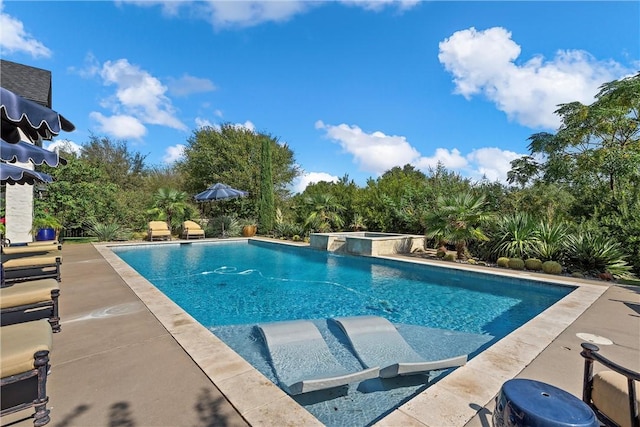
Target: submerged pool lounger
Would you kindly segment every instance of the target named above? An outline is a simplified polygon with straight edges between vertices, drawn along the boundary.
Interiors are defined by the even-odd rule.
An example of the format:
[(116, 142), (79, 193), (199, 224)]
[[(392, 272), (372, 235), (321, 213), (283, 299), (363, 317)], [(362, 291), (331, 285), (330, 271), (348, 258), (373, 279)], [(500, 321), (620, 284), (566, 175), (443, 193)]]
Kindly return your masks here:
[(366, 366), (380, 366), (380, 378), (385, 378), (426, 373), (431, 371), (463, 366), (467, 360), (467, 355), (458, 356), (453, 358), (434, 361), (427, 361), (412, 348), (408, 344), (389, 320), (376, 316), (358, 316), (356, 317), (342, 317), (333, 319), (340, 327), (347, 336), (360, 361)]
[(378, 377), (380, 370), (376, 367), (371, 367), (362, 371), (350, 372), (342, 366), (331, 352), (316, 326), (312, 322), (301, 320), (261, 324), (257, 326), (261, 332), (268, 349), (273, 367), (280, 383), (285, 386), (288, 393), (294, 395), (337, 387)]

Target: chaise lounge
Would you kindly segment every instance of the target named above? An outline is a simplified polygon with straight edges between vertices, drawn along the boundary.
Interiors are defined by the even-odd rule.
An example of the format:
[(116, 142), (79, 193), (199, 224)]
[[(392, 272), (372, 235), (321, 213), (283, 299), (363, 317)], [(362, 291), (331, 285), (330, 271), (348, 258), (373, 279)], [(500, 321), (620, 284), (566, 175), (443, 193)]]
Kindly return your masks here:
[(338, 387), (378, 377), (378, 368), (374, 367), (356, 372), (350, 372), (340, 364), (330, 351), (320, 332), (312, 322), (300, 320), (262, 324), (258, 326), (269, 351), (272, 365), (281, 384), (290, 395), (295, 395)]
[(201, 239), (205, 238), (205, 232), (200, 225), (193, 221), (188, 220), (183, 222), (182, 227), (182, 238), (187, 240), (193, 238), (197, 239)]
[(162, 221), (150, 221), (148, 224), (148, 241), (159, 240), (171, 240), (171, 232), (166, 222)]
[(45, 318), (48, 318), (53, 332), (58, 332), (61, 330), (58, 306), (58, 300), (60, 291), (58, 282), (54, 279), (42, 279), (10, 285), (0, 288), (0, 321), (2, 326)]
[(357, 356), (365, 367), (380, 366), (380, 378), (389, 378), (408, 375), (423, 374), (432, 371), (457, 367), (466, 364), (467, 355), (458, 356), (452, 358), (434, 361), (427, 361), (412, 348), (399, 333), (393, 324), (384, 318), (376, 316), (359, 316), (355, 317), (342, 317), (333, 319), (347, 336)]
[(57, 254), (33, 255), (30, 253), (26, 253), (6, 255), (3, 252), (2, 259), (2, 265), (4, 272), (4, 282), (9, 283), (49, 278), (54, 278), (59, 282), (61, 279), (61, 269), (62, 257)]
[(33, 425), (37, 427), (45, 425), (50, 421), (49, 412), (47, 408), (48, 398), (46, 390), (46, 385), (49, 368), (49, 355), (52, 345), (52, 330), (46, 319), (0, 327), (0, 347), (2, 351), (0, 357), (0, 394), (1, 406), (0, 417), (33, 407), (35, 409)]
[[(610, 427), (640, 427), (640, 397), (637, 393), (637, 386), (640, 381), (640, 373), (623, 367), (599, 354), (599, 348), (595, 345), (588, 343), (581, 343), (582, 349), (581, 355), (585, 359), (583, 383), (583, 401), (593, 409), (601, 423)], [(601, 364), (607, 369), (594, 374), (594, 361)]]

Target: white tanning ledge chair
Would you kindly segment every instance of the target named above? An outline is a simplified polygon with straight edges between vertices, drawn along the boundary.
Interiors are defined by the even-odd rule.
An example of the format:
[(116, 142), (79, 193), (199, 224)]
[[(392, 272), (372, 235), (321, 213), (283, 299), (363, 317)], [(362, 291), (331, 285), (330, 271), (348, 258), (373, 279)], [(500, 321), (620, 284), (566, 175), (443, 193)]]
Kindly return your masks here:
[(345, 317), (333, 319), (347, 336), (356, 354), (365, 367), (380, 366), (380, 378), (389, 378), (393, 377), (427, 373), (431, 371), (451, 368), (464, 365), (467, 360), (467, 355), (458, 356), (453, 358), (434, 361), (427, 361), (413, 349), (409, 345), (399, 333), (393, 324), (384, 318), (376, 316), (360, 316), (356, 317)]
[(350, 372), (340, 364), (331, 352), (316, 326), (312, 322), (301, 320), (262, 324), (258, 325), (270, 354), (271, 362), (279, 381), (290, 395), (296, 395), (309, 392), (323, 390), (346, 385), (378, 377), (379, 369), (375, 367), (355, 372)]

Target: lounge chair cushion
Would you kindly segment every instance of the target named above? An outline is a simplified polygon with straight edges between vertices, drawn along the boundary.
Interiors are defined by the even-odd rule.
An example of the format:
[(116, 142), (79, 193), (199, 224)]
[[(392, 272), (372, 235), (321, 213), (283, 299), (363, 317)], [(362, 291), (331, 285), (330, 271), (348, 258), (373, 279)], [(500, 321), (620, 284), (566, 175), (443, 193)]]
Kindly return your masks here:
[(41, 320), (0, 327), (0, 346), (2, 349), (0, 360), (0, 377), (5, 378), (9, 376), (29, 371), (35, 368), (34, 363), (34, 354), (39, 351), (50, 351), (52, 346), (52, 332), (51, 327), (47, 319), (41, 319)]
[(149, 233), (150, 237), (164, 237), (172, 235), (167, 224), (163, 221), (151, 221), (148, 223)]
[(59, 256), (27, 256), (23, 257), (4, 260), (3, 259), (2, 264), (5, 269), (16, 268), (36, 267), (57, 265), (60, 262), (62, 262), (62, 258)]
[(32, 245), (16, 246), (2, 247), (2, 254), (5, 255), (30, 254), (44, 254), (55, 253), (61, 250), (61, 245), (57, 244), (57, 245), (48, 244), (50, 245)]
[[(592, 402), (599, 410), (622, 427), (631, 427), (629, 407), (629, 402), (628, 385), (626, 377), (613, 371), (601, 371), (593, 376)], [(640, 395), (636, 395), (636, 405), (640, 406)], [(636, 382), (636, 390), (638, 389)]]
[(189, 237), (190, 236), (203, 236), (205, 235), (205, 231), (200, 227), (200, 225), (193, 221), (184, 221), (183, 224), (183, 236)]
[(51, 291), (59, 288), (58, 282), (54, 279), (43, 279), (39, 280), (29, 281), (0, 289), (0, 309), (8, 308), (51, 300)]

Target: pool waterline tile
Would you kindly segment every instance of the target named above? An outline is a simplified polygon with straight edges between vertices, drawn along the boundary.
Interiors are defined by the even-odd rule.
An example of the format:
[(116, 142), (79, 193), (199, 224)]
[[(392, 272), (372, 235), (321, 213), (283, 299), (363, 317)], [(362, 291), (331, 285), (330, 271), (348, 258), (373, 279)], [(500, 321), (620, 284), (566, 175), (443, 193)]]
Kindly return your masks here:
[[(608, 286), (585, 284), (575, 281), (541, 277), (535, 274), (526, 274), (526, 279), (557, 285), (575, 287), (576, 289), (532, 320), (505, 337), (471, 360), (469, 364), (458, 369), (378, 421), (375, 425), (382, 426), (394, 425), (394, 420), (404, 420), (403, 424), (419, 426), (464, 425), (497, 394), (502, 383), (518, 374), (558, 336), (605, 292)], [(194, 319), (112, 252), (109, 245), (94, 245), (98, 251), (112, 266), (162, 324), (251, 425), (279, 425), (322, 424), (312, 415), (203, 326)], [(422, 259), (405, 259), (393, 256), (378, 258), (432, 265), (442, 268), (452, 268), (460, 271), (479, 272), (472, 267), (458, 264), (446, 265)], [(480, 272), (510, 278), (522, 278), (521, 274), (508, 271), (481, 269)], [(478, 387), (479, 374), (490, 372), (501, 373), (494, 377), (490, 376)], [(250, 395), (240, 390), (252, 389)], [(179, 325), (174, 322), (176, 318), (180, 319)]]

